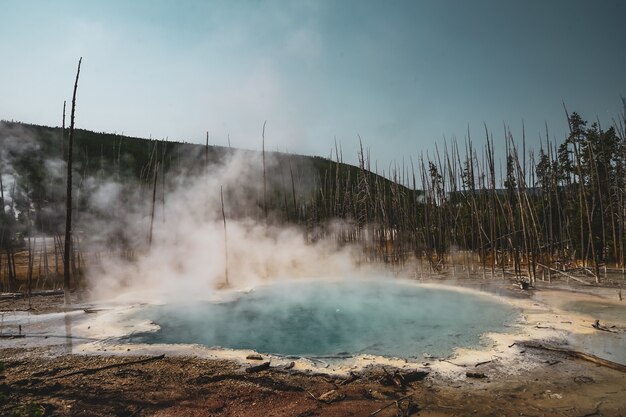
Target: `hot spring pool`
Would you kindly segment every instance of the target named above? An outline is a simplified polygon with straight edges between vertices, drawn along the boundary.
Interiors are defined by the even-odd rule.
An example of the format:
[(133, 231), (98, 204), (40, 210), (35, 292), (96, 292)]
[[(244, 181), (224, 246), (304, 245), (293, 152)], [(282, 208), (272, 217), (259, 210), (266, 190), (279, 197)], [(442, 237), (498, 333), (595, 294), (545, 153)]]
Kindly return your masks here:
[(413, 358), (423, 357), (425, 353), (440, 357), (449, 356), (455, 347), (474, 347), (480, 345), (482, 335), (486, 332), (504, 331), (505, 325), (516, 317), (516, 310), (487, 296), (442, 289), (425, 288), (413, 283), (394, 280), (348, 280), (339, 282), (318, 281), (288, 282), (260, 287), (251, 292), (239, 294), (231, 301), (218, 303), (202, 302), (148, 307), (137, 313), (138, 318), (150, 320), (159, 326), (159, 330), (133, 334), (124, 340), (131, 343), (190, 343), (216, 347), (239, 349), (251, 349), (259, 352), (284, 355), (315, 356), (370, 354), (392, 357)]

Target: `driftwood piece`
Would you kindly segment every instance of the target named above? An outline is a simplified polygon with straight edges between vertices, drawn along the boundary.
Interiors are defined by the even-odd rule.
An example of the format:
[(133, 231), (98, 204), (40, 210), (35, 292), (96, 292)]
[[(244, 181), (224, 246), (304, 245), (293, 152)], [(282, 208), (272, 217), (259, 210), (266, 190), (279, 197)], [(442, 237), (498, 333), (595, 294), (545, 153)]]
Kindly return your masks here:
[(562, 353), (574, 358), (585, 360), (596, 364), (602, 366), (622, 372), (626, 373), (626, 365), (624, 365), (601, 358), (594, 355), (583, 352), (553, 346), (545, 345), (534, 342), (521, 342), (520, 344), (525, 347), (549, 351)]
[(248, 367), (245, 371), (248, 373), (254, 373), (269, 369), (270, 367), (270, 361), (262, 363), (263, 364)]
[(470, 378), (481, 379), (488, 378), (486, 377), (488, 376), (481, 372), (475, 372), (467, 371), (466, 373), (466, 377)]
[(101, 371), (115, 368), (129, 365), (142, 364), (162, 359), (166, 356), (164, 355), (155, 356), (138, 360), (130, 361), (114, 364), (104, 366), (96, 368), (90, 368), (72, 372), (52, 377), (51, 379), (57, 379), (75, 375), (84, 374), (92, 374)]
[(597, 330), (613, 333), (619, 333), (616, 331), (601, 325), (599, 320), (597, 318), (591, 326)]

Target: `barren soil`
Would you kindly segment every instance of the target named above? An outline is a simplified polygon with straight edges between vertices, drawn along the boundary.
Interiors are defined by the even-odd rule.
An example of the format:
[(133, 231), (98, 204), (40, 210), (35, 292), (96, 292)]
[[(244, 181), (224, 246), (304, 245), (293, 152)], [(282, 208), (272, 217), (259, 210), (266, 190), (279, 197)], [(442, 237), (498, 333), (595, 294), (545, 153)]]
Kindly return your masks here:
[[(562, 354), (514, 346), (509, 347), (520, 360), (537, 366), (509, 369), (496, 359), (489, 363), (465, 365), (453, 376), (432, 372), (427, 376), (403, 372), (398, 377), (393, 369), (371, 366), (360, 372), (343, 377), (294, 371), (272, 364), (269, 369), (251, 373), (239, 363), (193, 357), (156, 357), (81, 355), (65, 354), (62, 345), (31, 348), (8, 348), (5, 340), (0, 339), (0, 416), (316, 416), (395, 416), (399, 415), (440, 416), (625, 416), (626, 412), (626, 373), (600, 366)], [(60, 295), (32, 298), (32, 307), (41, 312), (59, 310), (63, 304)], [(0, 300), (0, 310), (26, 309), (29, 305), (23, 300)], [(467, 377), (468, 372), (477, 373), (484, 378)], [(145, 358), (151, 361), (122, 365)]]

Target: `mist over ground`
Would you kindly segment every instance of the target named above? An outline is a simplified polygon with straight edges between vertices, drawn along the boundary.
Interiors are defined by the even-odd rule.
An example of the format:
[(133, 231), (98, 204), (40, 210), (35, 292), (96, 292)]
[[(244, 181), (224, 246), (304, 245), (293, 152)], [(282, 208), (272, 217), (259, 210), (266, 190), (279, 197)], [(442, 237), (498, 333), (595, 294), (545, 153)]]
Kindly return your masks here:
[[(113, 167), (106, 166), (104, 159), (78, 153), (74, 159), (74, 220), (72, 229), (76, 247), (86, 259), (85, 277), (91, 296), (98, 299), (116, 297), (125, 294), (170, 298), (207, 297), (217, 288), (226, 286), (226, 272), (230, 288), (248, 287), (275, 279), (302, 277), (333, 277), (355, 275), (358, 249), (324, 237), (318, 232), (319, 224), (308, 227), (286, 221), (267, 201), (284, 201), (289, 213), (307, 208), (300, 202), (314, 195), (317, 178), (314, 168), (301, 158), (297, 162), (286, 164), (272, 153), (259, 153), (229, 149), (221, 155), (209, 157), (208, 148), (195, 147), (176, 152), (177, 161), (167, 160), (159, 142), (152, 142), (154, 149), (147, 165), (142, 168), (139, 179), (125, 175), (123, 166), (132, 163), (121, 149), (113, 160)], [(3, 189), (3, 236), (10, 230), (18, 239), (37, 236), (61, 235), (65, 225), (66, 139), (53, 130), (45, 138), (26, 125), (1, 123), (0, 171)], [(326, 232), (340, 231), (349, 221), (330, 220), (323, 224)]]

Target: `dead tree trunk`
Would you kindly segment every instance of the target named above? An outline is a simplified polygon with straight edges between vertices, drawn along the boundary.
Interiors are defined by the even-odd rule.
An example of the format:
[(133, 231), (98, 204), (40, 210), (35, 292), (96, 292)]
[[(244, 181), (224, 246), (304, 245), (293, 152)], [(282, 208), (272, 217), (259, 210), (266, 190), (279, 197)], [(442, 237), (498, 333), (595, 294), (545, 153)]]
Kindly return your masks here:
[[(64, 255), (64, 299), (65, 305), (71, 304), (70, 295), (70, 262), (71, 242), (72, 201), (72, 158), (73, 140), (75, 116), (76, 95), (82, 59), (82, 56), (79, 60), (73, 93), (70, 125), (68, 151), (67, 168), (67, 184), (66, 207), (66, 223), (65, 232)], [(65, 125), (65, 116), (63, 116), (63, 129)]]
[(223, 191), (222, 187), (220, 187), (220, 191), (221, 205), (223, 219), (224, 231), (224, 237), (225, 259), (225, 285), (227, 286), (229, 285), (228, 270), (228, 251), (227, 232), (225, 212), (224, 206)]
[(262, 132), (262, 154), (263, 176), (263, 205), (265, 221), (267, 224), (268, 216), (267, 192), (266, 168), (265, 147), (265, 133), (266, 121), (264, 121)]

